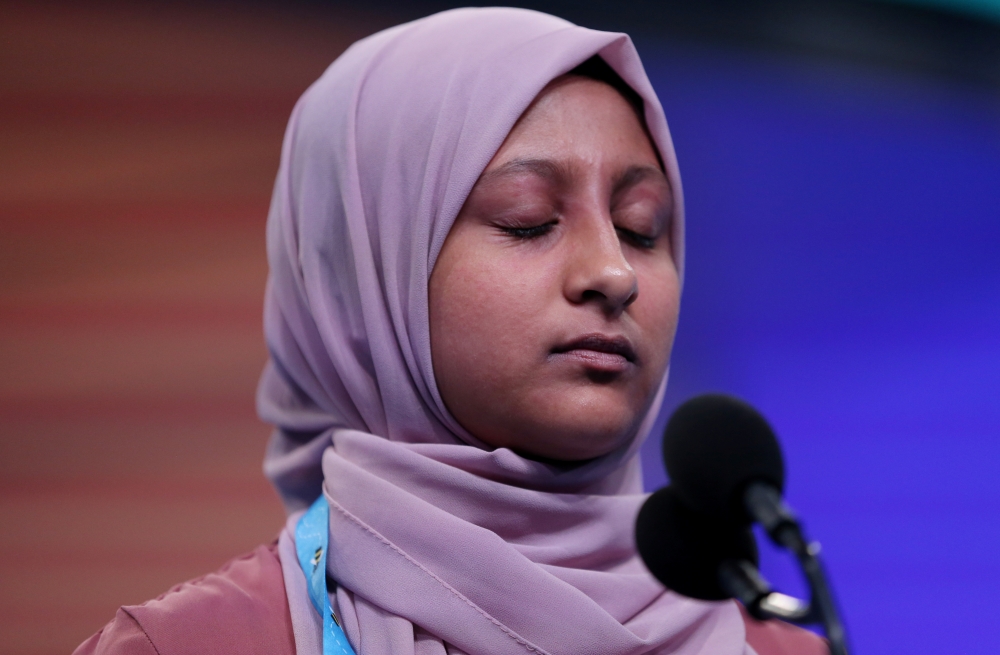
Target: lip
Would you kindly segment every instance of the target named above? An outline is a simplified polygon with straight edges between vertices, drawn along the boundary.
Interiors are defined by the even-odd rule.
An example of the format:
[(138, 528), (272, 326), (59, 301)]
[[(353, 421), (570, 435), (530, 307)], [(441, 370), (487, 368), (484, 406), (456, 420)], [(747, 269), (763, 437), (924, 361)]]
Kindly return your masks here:
[(637, 359), (634, 348), (626, 337), (618, 335), (611, 336), (598, 333), (594, 333), (581, 336), (571, 341), (554, 347), (551, 352), (555, 355), (567, 355), (581, 360), (590, 367), (607, 370), (624, 369), (630, 364), (635, 364)]

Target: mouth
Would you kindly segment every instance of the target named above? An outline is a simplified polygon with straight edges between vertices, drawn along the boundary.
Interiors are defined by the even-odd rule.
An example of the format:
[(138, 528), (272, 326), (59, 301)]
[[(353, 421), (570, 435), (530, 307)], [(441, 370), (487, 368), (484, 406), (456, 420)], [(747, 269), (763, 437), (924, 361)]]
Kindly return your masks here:
[(568, 355), (582, 360), (591, 366), (604, 369), (613, 369), (622, 368), (629, 364), (635, 364), (637, 360), (635, 351), (629, 340), (622, 336), (610, 336), (597, 333), (586, 335), (555, 347), (551, 351), (553, 355)]

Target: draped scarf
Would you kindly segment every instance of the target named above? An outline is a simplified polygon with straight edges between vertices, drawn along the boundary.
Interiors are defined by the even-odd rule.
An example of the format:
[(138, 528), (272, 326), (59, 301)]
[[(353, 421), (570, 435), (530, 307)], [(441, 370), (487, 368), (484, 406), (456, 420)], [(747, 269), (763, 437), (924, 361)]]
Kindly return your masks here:
[[(673, 254), (680, 269), (683, 259), (683, 215), (679, 172), (662, 108), (627, 35), (585, 29), (546, 14), (521, 9), (455, 9), (376, 33), (350, 46), (300, 98), (288, 125), (268, 220), (267, 243), (270, 270), (263, 317), (270, 358), (258, 388), (258, 411), (275, 428), (263, 466), (293, 515), (324, 493), (330, 505), (329, 575), (339, 584), (331, 600), (358, 655), (559, 653), (621, 655), (647, 653), (735, 655), (748, 652), (742, 619), (734, 603), (702, 603), (667, 592), (645, 569), (635, 554), (632, 526), (643, 498), (637, 452), (658, 411), (666, 380), (634, 439), (604, 456), (576, 465), (540, 462), (485, 445), (455, 422), (440, 397), (433, 373), (428, 316), (428, 280), (438, 253), (469, 192), (521, 114), (548, 82), (598, 54), (643, 98), (645, 120), (674, 192)], [(294, 622), (308, 621), (309, 603), (289, 598)], [(298, 638), (300, 652), (317, 647)]]

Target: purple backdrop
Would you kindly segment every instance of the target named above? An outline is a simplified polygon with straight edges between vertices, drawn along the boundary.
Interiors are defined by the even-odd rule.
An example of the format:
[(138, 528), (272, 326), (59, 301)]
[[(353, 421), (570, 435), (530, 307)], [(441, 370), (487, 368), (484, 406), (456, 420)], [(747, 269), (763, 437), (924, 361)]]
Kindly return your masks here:
[[(686, 187), (689, 217), (689, 270), (667, 408), (702, 390), (722, 390), (747, 398), (769, 417), (784, 446), (789, 474), (787, 495), (813, 537), (820, 540), (857, 654), (993, 653), (994, 600), (1000, 584), (1000, 474), (1000, 160), (1000, 97), (997, 92), (900, 71), (876, 70), (841, 63), (646, 41), (639, 46), (671, 121)], [(779, 588), (802, 591), (796, 571), (780, 552), (763, 548), (761, 569)], [(644, 464), (650, 489), (665, 483), (657, 439), (647, 445)]]

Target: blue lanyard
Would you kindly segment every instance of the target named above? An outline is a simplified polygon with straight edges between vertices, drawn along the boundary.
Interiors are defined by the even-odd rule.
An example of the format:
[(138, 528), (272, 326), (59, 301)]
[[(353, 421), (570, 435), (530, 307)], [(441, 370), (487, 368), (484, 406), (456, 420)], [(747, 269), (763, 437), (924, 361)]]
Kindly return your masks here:
[(300, 566), (307, 580), (310, 598), (313, 605), (323, 619), (323, 655), (356, 655), (331, 608), (327, 584), (326, 566), (329, 537), (329, 505), (322, 494), (299, 521), (296, 527), (296, 550)]

